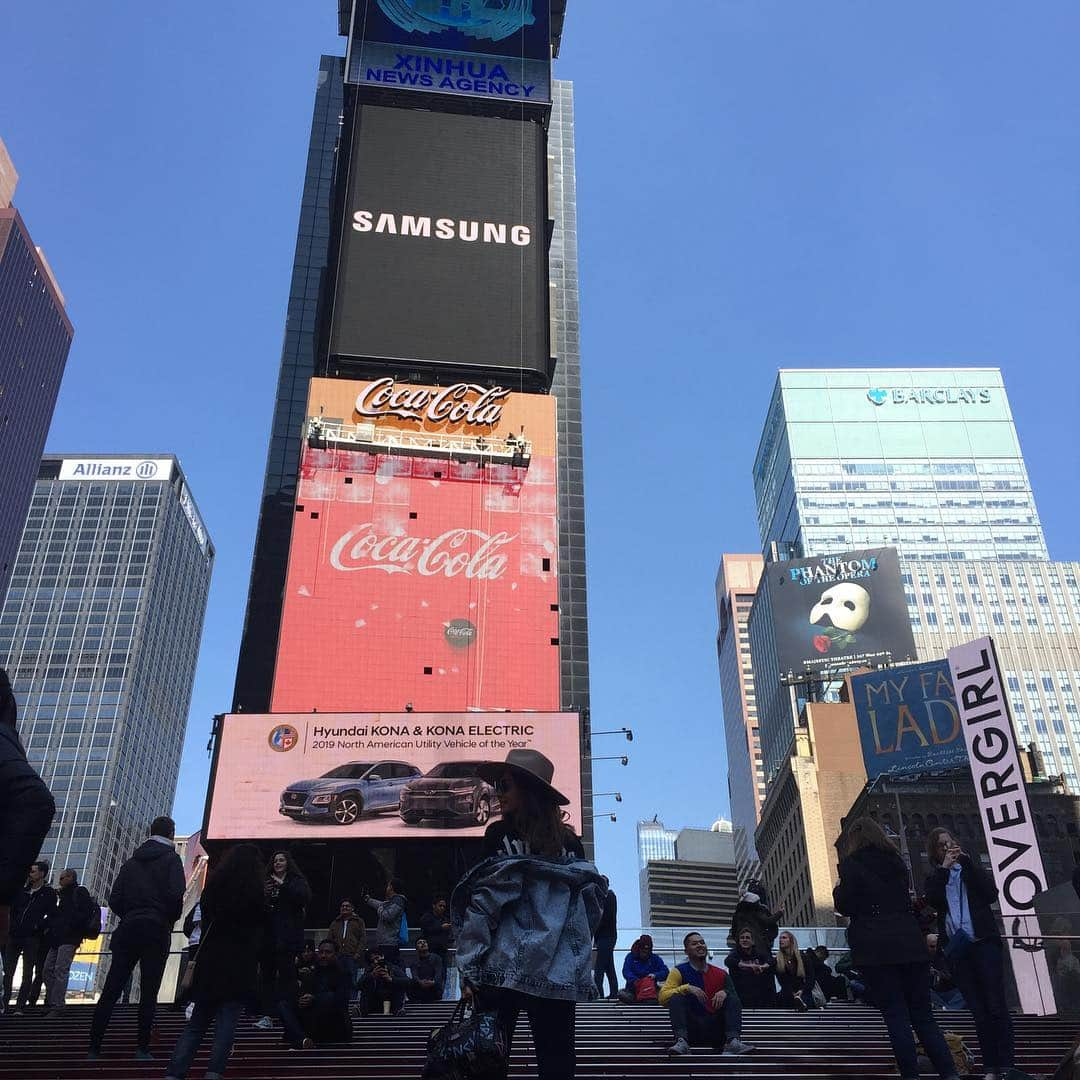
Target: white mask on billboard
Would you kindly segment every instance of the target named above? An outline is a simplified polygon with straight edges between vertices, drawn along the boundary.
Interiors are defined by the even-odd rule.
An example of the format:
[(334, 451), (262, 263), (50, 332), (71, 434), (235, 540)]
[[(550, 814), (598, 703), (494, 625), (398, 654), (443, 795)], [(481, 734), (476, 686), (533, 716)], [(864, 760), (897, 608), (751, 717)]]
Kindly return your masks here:
[(870, 611), (870, 595), (864, 588), (852, 582), (843, 582), (832, 586), (825, 590), (811, 611), (809, 620), (811, 624), (817, 625), (827, 618), (837, 628), (853, 633), (861, 628), (867, 621)]

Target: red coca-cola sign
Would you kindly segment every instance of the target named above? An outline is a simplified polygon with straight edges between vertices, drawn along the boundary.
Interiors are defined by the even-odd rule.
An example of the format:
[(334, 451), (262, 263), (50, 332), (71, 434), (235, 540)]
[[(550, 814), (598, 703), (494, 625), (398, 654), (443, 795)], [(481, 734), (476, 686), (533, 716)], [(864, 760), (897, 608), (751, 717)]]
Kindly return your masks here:
[[(557, 475), (554, 454), (534, 451), (528, 466), (307, 448), (302, 455), (271, 707), (274, 712), (399, 711), (408, 703), (418, 711), (558, 709), (559, 703)], [(553, 444), (554, 404), (547, 396), (514, 395), (514, 424), (526, 424), (540, 446)], [(398, 398), (399, 409), (413, 406)]]

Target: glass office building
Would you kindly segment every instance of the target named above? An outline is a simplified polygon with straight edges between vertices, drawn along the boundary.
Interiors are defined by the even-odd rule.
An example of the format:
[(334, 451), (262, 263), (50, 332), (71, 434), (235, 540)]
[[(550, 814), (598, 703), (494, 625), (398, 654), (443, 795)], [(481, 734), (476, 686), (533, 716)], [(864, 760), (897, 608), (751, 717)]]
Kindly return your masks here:
[(860, 548), (895, 546), (902, 557), (947, 561), (971, 559), (1048, 559), (1048, 553), (1000, 371), (992, 368), (781, 370), (772, 398), (753, 469), (759, 529), (766, 556), (775, 542), (783, 557), (811, 556)]
[(18, 211), (10, 203), (19, 177), (0, 139), (0, 463), (0, 603), (8, 583), (71, 344), (74, 329), (65, 311), (64, 299), (40, 247), (35, 245)]
[[(1000, 372), (992, 368), (856, 369), (780, 372), (753, 470), (759, 523), (764, 551), (781, 559), (881, 546), (896, 546), (919, 659), (941, 658), (953, 645), (991, 634), (1007, 677), (1019, 738), (1040, 748), (1049, 774), (1064, 776), (1070, 791), (1080, 792), (1080, 719), (1076, 697), (1080, 682), (1080, 593), (1076, 563), (1051, 563)], [(781, 684), (767, 590), (759, 590), (751, 612), (749, 630), (766, 778), (770, 780), (786, 757), (808, 687)], [(815, 692), (829, 698), (835, 688), (819, 686)]]
[(215, 552), (178, 462), (172, 457), (102, 456), (84, 459), (47, 455), (41, 462), (6, 601), (0, 616), (0, 665), (9, 670), (19, 710), (19, 730), (30, 760), (54, 794), (58, 811), (41, 853), (57, 870), (70, 866), (97, 897), (104, 898), (122, 861), (144, 839), (149, 821), (172, 808)]
[(675, 842), (679, 830), (666, 828), (662, 822), (655, 818), (650, 821), (639, 821), (636, 826), (639, 869), (643, 869), (649, 861), (670, 860), (675, 859)]

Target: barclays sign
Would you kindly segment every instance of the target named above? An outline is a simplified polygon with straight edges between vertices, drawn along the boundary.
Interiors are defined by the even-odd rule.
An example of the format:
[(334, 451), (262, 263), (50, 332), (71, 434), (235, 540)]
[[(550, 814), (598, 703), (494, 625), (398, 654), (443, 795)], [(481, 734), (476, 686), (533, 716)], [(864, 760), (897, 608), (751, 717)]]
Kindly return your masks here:
[(882, 406), (887, 403), (936, 405), (949, 404), (986, 404), (991, 402), (991, 390), (987, 388), (963, 388), (949, 387), (927, 388), (870, 388), (865, 396), (876, 406)]

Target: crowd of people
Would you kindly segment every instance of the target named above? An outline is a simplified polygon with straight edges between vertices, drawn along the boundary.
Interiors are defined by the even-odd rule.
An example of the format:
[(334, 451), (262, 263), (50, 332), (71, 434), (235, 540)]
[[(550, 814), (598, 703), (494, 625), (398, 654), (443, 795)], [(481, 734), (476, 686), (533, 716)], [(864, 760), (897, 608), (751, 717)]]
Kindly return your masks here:
[[(482, 766), (481, 773), (499, 792), (502, 815), (485, 830), (482, 859), (447, 897), (433, 898), (407, 963), (408, 903), (401, 881), (391, 876), (379, 898), (363, 893), (357, 899), (374, 914), (370, 930), (352, 897), (341, 897), (337, 915), (320, 941), (305, 936), (313, 889), (287, 850), (274, 852), (267, 863), (255, 844), (234, 844), (211, 868), (198, 904), (183, 924), (190, 941), (178, 996), (188, 1019), (167, 1066), (167, 1077), (182, 1080), (212, 1027), (208, 1080), (222, 1077), (243, 1016), (262, 1029), (278, 1028), (292, 1050), (350, 1041), (356, 1019), (403, 1012), (409, 1002), (431, 1003), (448, 996), (452, 972), (471, 1008), (495, 1015), (508, 1055), (521, 1011), (528, 1015), (541, 1080), (569, 1080), (575, 1072), (575, 1003), (606, 996), (628, 1003), (656, 1003), (670, 1014), (673, 1055), (687, 1055), (696, 1043), (733, 1056), (755, 1049), (742, 1040), (743, 1008), (816, 1009), (837, 998), (865, 1000), (881, 1011), (903, 1080), (919, 1076), (919, 1048), (943, 1080), (958, 1076), (933, 1008), (970, 1008), (988, 1080), (1015, 1077), (1013, 1031), (1005, 993), (1004, 947), (992, 907), (998, 896), (993, 880), (945, 828), (931, 831), (928, 853), (932, 869), (919, 899), (911, 890), (906, 863), (884, 831), (868, 817), (849, 823), (837, 844), (840, 857), (834, 907), (849, 919), (847, 955), (832, 968), (827, 948), (803, 949), (791, 930), (779, 930), (784, 909), (771, 909), (763, 883), (752, 880), (735, 908), (723, 966), (710, 963), (707, 941), (698, 931), (684, 936), (685, 960), (668, 967), (647, 934), (637, 938), (623, 964), (621, 989), (615, 972), (617, 898), (565, 821), (566, 797), (552, 785), (553, 764), (536, 750), (512, 750), (504, 762)], [(14, 1011), (37, 1005), (44, 988), (47, 1016), (63, 1009), (72, 960), (81, 943), (101, 931), (101, 909), (69, 868), (51, 886), (48, 863), (35, 858), (55, 811), (50, 794), (29, 766), (15, 730), (13, 696), (0, 670), (0, 812), (6, 843), (0, 846), (0, 934), (4, 967), (2, 1008), (11, 1001), (16, 968), (23, 970)], [(111, 933), (109, 969), (93, 1012), (88, 1056), (101, 1057), (115, 1004), (128, 993), (136, 968), (140, 979), (136, 1058), (149, 1060), (156, 1001), (187, 886), (171, 818), (154, 819), (147, 839), (121, 867), (107, 901), (118, 922)]]

